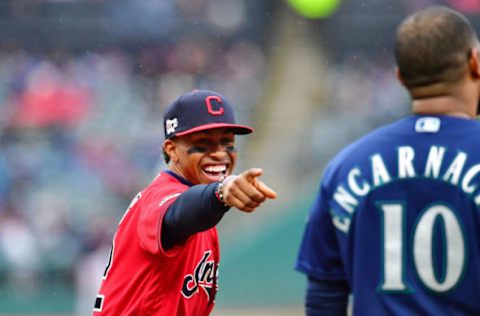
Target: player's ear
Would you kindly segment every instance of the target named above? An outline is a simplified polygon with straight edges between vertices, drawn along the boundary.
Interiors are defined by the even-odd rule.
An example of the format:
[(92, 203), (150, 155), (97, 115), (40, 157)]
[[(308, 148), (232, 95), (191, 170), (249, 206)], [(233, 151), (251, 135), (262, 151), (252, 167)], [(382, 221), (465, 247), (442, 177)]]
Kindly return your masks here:
[(480, 77), (480, 50), (479, 46), (475, 46), (477, 47), (472, 48), (469, 55), (469, 67), (470, 73), (473, 77), (474, 78), (479, 79)]
[(170, 139), (166, 139), (163, 143), (163, 149), (165, 153), (165, 154), (169, 156), (171, 161), (176, 162), (178, 161), (178, 156), (176, 151), (177, 149), (176, 143)]

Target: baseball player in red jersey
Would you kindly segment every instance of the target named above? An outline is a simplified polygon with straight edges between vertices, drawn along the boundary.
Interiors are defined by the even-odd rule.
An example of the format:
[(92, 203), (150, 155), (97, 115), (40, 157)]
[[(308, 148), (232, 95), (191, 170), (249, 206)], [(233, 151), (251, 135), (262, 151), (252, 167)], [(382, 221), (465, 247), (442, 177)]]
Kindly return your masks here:
[(100, 289), (94, 303), (94, 315), (102, 316), (137, 315), (207, 315), (212, 311), (217, 287), (217, 277), (219, 258), (219, 246), (216, 225), (231, 207), (247, 212), (252, 212), (268, 198), (276, 198), (276, 193), (257, 178), (263, 173), (261, 169), (250, 169), (238, 175), (231, 175), (238, 156), (234, 146), (236, 134), (249, 134), (254, 130), (247, 126), (236, 124), (232, 107), (225, 97), (215, 92), (206, 90), (195, 90), (178, 98), (166, 109), (164, 117), (165, 140), (163, 144), (164, 156), (169, 168), (162, 172), (143, 190), (136, 196), (120, 221), (115, 235)]

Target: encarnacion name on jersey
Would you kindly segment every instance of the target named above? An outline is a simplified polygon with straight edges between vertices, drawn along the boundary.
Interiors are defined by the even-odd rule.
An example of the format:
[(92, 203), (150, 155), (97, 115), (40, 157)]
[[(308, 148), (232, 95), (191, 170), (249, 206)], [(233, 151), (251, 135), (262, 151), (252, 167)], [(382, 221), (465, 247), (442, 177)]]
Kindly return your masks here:
[[(480, 193), (478, 190), (478, 184), (472, 180), (480, 173), (480, 164), (476, 164), (464, 170), (465, 164), (468, 158), (466, 153), (461, 151), (457, 152), (453, 159), (447, 162), (444, 158), (447, 148), (442, 146), (431, 146), (426, 159), (424, 162), (415, 161), (415, 151), (413, 147), (407, 146), (401, 146), (397, 148), (397, 163), (396, 170), (388, 170), (381, 155), (375, 154), (370, 156), (370, 164), (371, 182), (368, 181), (365, 173), (360, 168), (356, 167), (350, 169), (345, 180), (342, 184), (337, 186), (334, 192), (333, 198), (346, 212), (346, 216), (341, 214), (332, 214), (332, 219), (335, 226), (340, 230), (347, 233), (349, 229), (351, 218), (355, 211), (360, 199), (368, 194), (371, 190), (387, 184), (391, 182), (409, 178), (420, 178), (444, 181), (445, 182), (458, 187), (464, 192), (472, 197), (473, 202), (480, 207)], [(423, 171), (420, 172), (415, 169), (415, 165), (422, 167), (423, 162)]]

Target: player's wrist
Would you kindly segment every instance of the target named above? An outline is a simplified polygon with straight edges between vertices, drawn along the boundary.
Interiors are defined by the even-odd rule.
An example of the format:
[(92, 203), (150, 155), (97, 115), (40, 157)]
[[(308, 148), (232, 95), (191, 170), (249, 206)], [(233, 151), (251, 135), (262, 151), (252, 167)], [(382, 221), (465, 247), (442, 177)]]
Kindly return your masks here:
[(231, 206), (227, 204), (224, 198), (225, 179), (225, 176), (222, 176), (219, 181), (215, 190), (215, 195), (217, 199), (220, 203), (226, 207), (230, 207)]

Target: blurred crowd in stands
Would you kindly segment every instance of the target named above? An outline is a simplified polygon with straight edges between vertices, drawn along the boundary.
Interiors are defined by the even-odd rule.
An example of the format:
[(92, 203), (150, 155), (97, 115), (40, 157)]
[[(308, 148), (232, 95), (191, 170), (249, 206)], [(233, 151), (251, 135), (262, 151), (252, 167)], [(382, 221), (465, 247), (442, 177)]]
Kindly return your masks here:
[(375, 58), (368, 57), (360, 54), (351, 56), (341, 62), (333, 64), (330, 68), (329, 75), (325, 78), (324, 87), (329, 92), (323, 108), (316, 113), (312, 115), (312, 129), (310, 142), (312, 145), (308, 156), (317, 157), (314, 161), (310, 162), (312, 168), (321, 161), (326, 164), (344, 145), (375, 128), (399, 118), (409, 113), (409, 96), (395, 76), (395, 70), (391, 56), (377, 54)]

